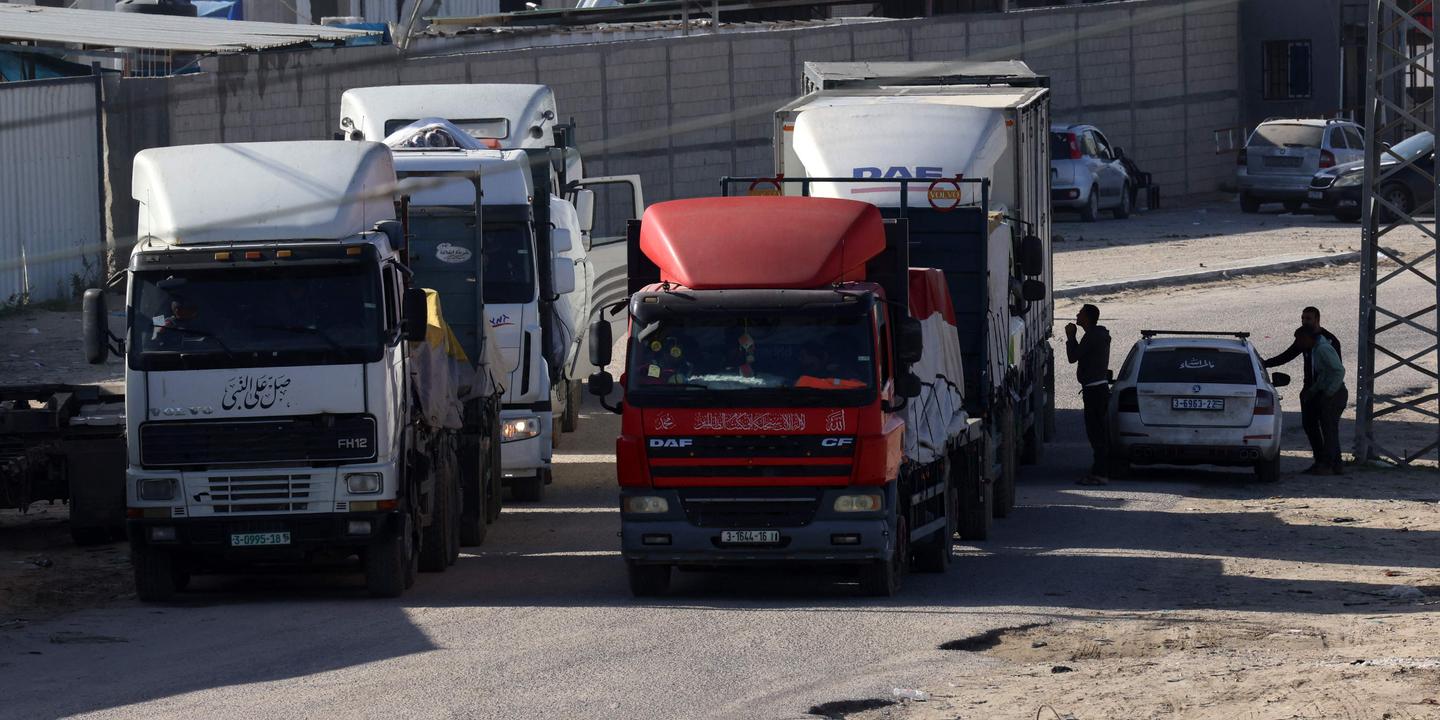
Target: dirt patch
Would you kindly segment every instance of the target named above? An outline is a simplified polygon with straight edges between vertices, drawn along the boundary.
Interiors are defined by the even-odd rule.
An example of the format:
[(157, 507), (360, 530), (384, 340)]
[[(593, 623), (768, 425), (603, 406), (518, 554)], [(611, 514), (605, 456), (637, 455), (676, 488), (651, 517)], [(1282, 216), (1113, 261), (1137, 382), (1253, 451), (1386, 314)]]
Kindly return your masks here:
[(808, 714), (823, 717), (829, 720), (845, 720), (853, 715), (896, 705), (896, 701), (877, 698), (868, 699), (833, 701), (810, 707)]
[(75, 546), (69, 535), (68, 512), (66, 506), (35, 503), (26, 515), (13, 510), (0, 510), (0, 630), (24, 626), (30, 621), (56, 616), (74, 610), (105, 605), (133, 594), (127, 544), (120, 542), (84, 547)]
[(1017, 626), (993, 629), (968, 637), (950, 641), (941, 644), (938, 649), (972, 652), (982, 652), (996, 648), (1004, 641), (1010, 638), (1048, 625), (1048, 623), (1032, 623)]

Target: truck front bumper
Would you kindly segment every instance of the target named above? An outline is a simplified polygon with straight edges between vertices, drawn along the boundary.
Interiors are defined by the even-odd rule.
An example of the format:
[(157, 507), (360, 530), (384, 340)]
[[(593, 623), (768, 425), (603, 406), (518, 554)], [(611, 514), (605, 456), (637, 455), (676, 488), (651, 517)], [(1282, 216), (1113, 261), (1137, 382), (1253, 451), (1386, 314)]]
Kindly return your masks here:
[[(377, 541), (393, 536), (401, 527), (400, 513), (394, 511), (280, 515), (223, 518), (132, 518), (127, 521), (127, 534), (132, 545), (174, 549), (192, 557), (240, 563), (298, 561), (320, 552), (345, 554), (362, 550)], [(287, 541), (282, 544), (236, 545), (235, 536), (252, 536), (257, 534), (274, 536), (288, 534)]]
[(525, 477), (535, 475), (537, 470), (549, 466), (552, 452), (553, 414), (548, 411), (542, 412), (503, 409), (500, 415), (502, 422), (524, 418), (536, 418), (541, 429), (538, 435), (525, 439), (503, 442), (501, 448), (501, 461), (503, 473), (507, 477)]
[[(723, 566), (804, 563), (860, 564), (891, 557), (894, 538), (888, 510), (874, 513), (838, 513), (830, 510), (835, 496), (846, 493), (846, 488), (822, 492), (819, 508), (812, 519), (798, 526), (724, 523), (700, 525), (687, 513), (680, 494), (673, 490), (648, 490), (622, 493), (622, 509), (627, 496), (638, 495), (665, 497), (670, 510), (653, 516), (622, 513), (621, 524), (622, 556), (627, 560), (644, 564), (665, 564), (687, 566)], [(778, 542), (760, 544), (725, 542), (724, 533), (733, 530), (766, 530), (778, 533)], [(893, 493), (887, 493), (886, 508), (893, 508)], [(881, 488), (866, 488), (871, 491), (885, 491)]]

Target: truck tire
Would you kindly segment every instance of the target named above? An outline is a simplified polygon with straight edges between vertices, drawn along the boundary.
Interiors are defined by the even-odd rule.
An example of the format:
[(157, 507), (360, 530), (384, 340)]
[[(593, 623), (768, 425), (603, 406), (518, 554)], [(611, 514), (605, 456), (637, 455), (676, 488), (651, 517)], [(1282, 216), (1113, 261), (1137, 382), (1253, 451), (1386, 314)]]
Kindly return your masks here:
[(626, 564), (628, 581), (631, 592), (634, 597), (650, 597), (662, 595), (669, 591), (672, 569), (670, 565), (656, 565), (642, 564), (627, 560)]
[(434, 509), (430, 524), (422, 529), (419, 557), (419, 569), (424, 572), (443, 572), (449, 565), (450, 538), (455, 520), (453, 516), (455, 509), (451, 501), (451, 487), (455, 480), (452, 463), (447, 458), (432, 465), (432, 472), (436, 473)]
[(489, 495), (491, 471), (485, 439), (475, 440), (474, 447), (465, 449), (467, 460), (461, 463), (462, 471), (462, 481), (459, 486), (461, 513), (458, 524), (459, 545), (467, 547), (482, 545), (487, 535), (490, 518), (489, 504), (494, 501)]
[(1018, 452), (1017, 443), (1019, 438), (1015, 423), (1014, 409), (1007, 405), (1000, 415), (1002, 426), (1002, 439), (999, 451), (1002, 469), (1001, 476), (995, 484), (994, 492), (993, 516), (997, 518), (1007, 518), (1014, 506), (1016, 490), (1016, 476), (1018, 472)]
[(537, 470), (535, 476), (511, 479), (511, 487), (514, 499), (520, 502), (540, 502), (544, 499), (549, 470), (544, 468)]
[(402, 515), (400, 530), (372, 544), (365, 552), (364, 565), (366, 586), (370, 596), (384, 598), (398, 598), (411, 583), (412, 558), (408, 515)]
[(908, 527), (903, 510), (897, 515), (893, 536), (895, 540), (892, 555), (888, 560), (875, 562), (861, 567), (859, 577), (860, 590), (865, 595), (875, 597), (892, 597), (898, 593), (901, 586), (909, 554)]
[(1040, 462), (1042, 455), (1043, 440), (1039, 437), (1038, 425), (1025, 431), (1022, 440), (1021, 449), (1019, 455), (1019, 460), (1022, 465), (1035, 465)]
[[(501, 442), (491, 439), (489, 443), (489, 465), (487, 469), (487, 475), (489, 486), (487, 499), (486, 516), (487, 522), (493, 523), (499, 519), (503, 508), (503, 469), (501, 453)], [(495, 427), (498, 426), (498, 414)]]
[(188, 584), (188, 574), (183, 572), (178, 565), (174, 552), (167, 549), (160, 549), (147, 545), (132, 545), (131, 554), (137, 597), (143, 602), (161, 602), (169, 600), (181, 589), (182, 574)]
[(578, 421), (580, 410), (580, 405), (583, 398), (583, 387), (580, 380), (566, 380), (565, 385), (565, 393), (563, 409), (560, 419), (561, 431), (567, 433), (574, 433), (578, 428)]
[(913, 566), (916, 571), (930, 573), (945, 573), (951, 562), (953, 543), (957, 526), (957, 495), (951, 474), (950, 463), (944, 459), (944, 467), (940, 469), (945, 478), (944, 503), (946, 524), (944, 528), (914, 548), (912, 555)]
[(958, 488), (958, 531), (961, 539), (981, 541), (987, 540), (993, 521), (992, 507), (994, 500), (993, 483), (985, 481), (980, 464), (967, 452), (962, 461), (954, 466), (954, 471), (958, 473), (956, 484)]
[(1254, 469), (1257, 481), (1263, 483), (1273, 483), (1279, 481), (1280, 471), (1280, 456), (1278, 452), (1275, 457), (1267, 460), (1262, 460), (1256, 464)]

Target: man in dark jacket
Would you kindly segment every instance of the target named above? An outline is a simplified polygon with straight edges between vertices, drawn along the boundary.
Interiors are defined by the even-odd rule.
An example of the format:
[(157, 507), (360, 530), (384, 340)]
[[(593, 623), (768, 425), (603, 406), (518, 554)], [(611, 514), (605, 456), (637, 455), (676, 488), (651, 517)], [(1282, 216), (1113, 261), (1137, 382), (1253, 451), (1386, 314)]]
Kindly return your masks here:
[[(1065, 325), (1067, 360), (1077, 366), (1077, 378), (1081, 386), (1086, 434), (1092, 448), (1093, 458), (1090, 474), (1079, 482), (1083, 484), (1099, 485), (1108, 483), (1109, 431), (1108, 421), (1110, 337), (1106, 328), (1098, 325), (1099, 311), (1095, 305), (1086, 304), (1077, 312), (1076, 322)], [(1077, 325), (1085, 330), (1083, 338), (1076, 341)]]
[[(1269, 368), (1285, 365), (1302, 355), (1304, 372), (1302, 384), (1301, 403), (1302, 426), (1316, 458), (1323, 457), (1325, 438), (1321, 426), (1321, 413), (1315, 401), (1308, 399), (1315, 396), (1308, 392), (1314, 380), (1313, 350), (1306, 349), (1298, 337), (1285, 351), (1264, 361), (1264, 367)], [(1337, 356), (1341, 355), (1341, 342), (1331, 333), (1320, 325), (1320, 311), (1313, 306), (1304, 308), (1301, 317), (1301, 329), (1326, 339)], [(1315, 474), (1320, 471), (1323, 464), (1318, 462), (1304, 472), (1308, 474)]]

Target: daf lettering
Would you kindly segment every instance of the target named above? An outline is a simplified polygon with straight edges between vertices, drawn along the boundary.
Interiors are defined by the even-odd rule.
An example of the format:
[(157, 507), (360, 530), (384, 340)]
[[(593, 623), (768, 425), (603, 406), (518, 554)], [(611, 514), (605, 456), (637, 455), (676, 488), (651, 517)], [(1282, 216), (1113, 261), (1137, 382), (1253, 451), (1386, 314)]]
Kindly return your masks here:
[(852, 169), (852, 177), (859, 178), (914, 179), (939, 179), (943, 177), (943, 167), (929, 166), (918, 166), (913, 168), (905, 166), (891, 166), (884, 169), (877, 167), (857, 167)]
[(841, 447), (845, 447), (853, 445), (854, 439), (849, 437), (835, 437), (831, 438), (825, 438), (821, 440), (821, 446), (834, 448)]
[(654, 448), (687, 448), (693, 446), (693, 439), (687, 438), (650, 438), (648, 442), (649, 447)]

